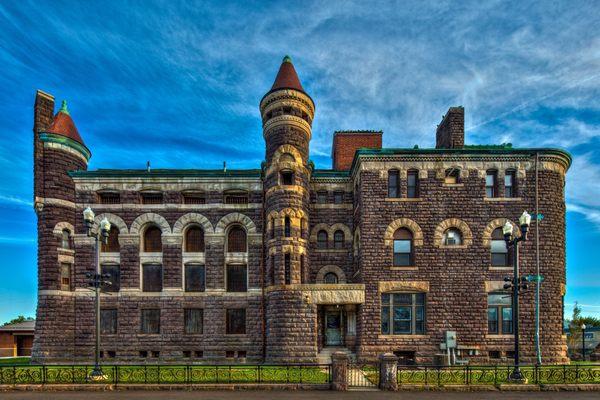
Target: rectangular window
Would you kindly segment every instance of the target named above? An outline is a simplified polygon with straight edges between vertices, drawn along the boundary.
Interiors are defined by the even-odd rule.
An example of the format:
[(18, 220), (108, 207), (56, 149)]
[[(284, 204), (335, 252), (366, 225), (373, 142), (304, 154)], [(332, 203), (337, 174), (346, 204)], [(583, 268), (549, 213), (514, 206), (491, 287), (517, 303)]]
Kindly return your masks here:
[(117, 309), (102, 309), (101, 312), (100, 318), (101, 334), (117, 334)]
[(160, 309), (142, 309), (141, 312), (141, 333), (146, 334), (160, 334)]
[(317, 194), (317, 203), (319, 204), (323, 204), (327, 203), (327, 192), (325, 191), (318, 191)]
[(150, 192), (148, 193), (143, 193), (141, 194), (142, 204), (162, 204), (163, 202), (163, 197), (162, 193), (158, 193)]
[(102, 274), (108, 276), (108, 277), (103, 278), (107, 281), (111, 284), (103, 286), (103, 291), (108, 292), (118, 292), (120, 289), (120, 266), (116, 264), (106, 264), (101, 266), (101, 270)]
[(201, 292), (205, 291), (205, 269), (204, 265), (198, 264), (185, 264), (185, 292)]
[(425, 332), (425, 293), (384, 293), (381, 297), (381, 330), (382, 334), (393, 335), (399, 335), (422, 334)]
[(510, 198), (515, 197), (515, 172), (513, 171), (506, 171), (505, 174), (504, 182), (505, 188), (505, 197)]
[(391, 198), (396, 198), (400, 197), (400, 178), (399, 171), (395, 170), (392, 170), (388, 172), (388, 197)]
[(488, 333), (493, 334), (512, 334), (513, 330), (512, 323), (513, 323), (512, 316), (512, 296), (508, 293), (490, 293), (488, 296)]
[(184, 318), (185, 334), (203, 334), (203, 309), (184, 309)]
[(246, 265), (227, 265), (227, 291), (232, 292), (247, 292), (247, 269)]
[(407, 176), (407, 197), (410, 198), (415, 198), (419, 197), (418, 184), (418, 171), (408, 171)]
[(411, 240), (394, 240), (393, 244), (394, 258), (393, 263), (394, 261), (394, 266), (412, 266), (411, 253)]
[(486, 197), (491, 198), (496, 197), (497, 195), (497, 175), (496, 171), (487, 171), (486, 176), (485, 182), (486, 184)]
[(335, 193), (334, 191), (334, 203), (337, 204), (342, 204), (343, 202), (344, 192), (340, 191), (336, 191)]
[(280, 175), (281, 179), (281, 184), (284, 185), (293, 185), (294, 183), (294, 173), (291, 171), (282, 171)]
[(291, 283), (291, 275), (290, 258), (290, 254), (286, 253), (284, 257), (284, 262), (285, 280), (285, 284), (288, 285)]
[(187, 194), (183, 194), (183, 198), (184, 204), (204, 204), (206, 203), (206, 199), (204, 195), (203, 194), (199, 194), (193, 193), (195, 194), (189, 193), (185, 193)]
[(60, 266), (61, 267), (60, 272), (60, 276), (61, 290), (66, 291), (70, 291), (71, 289), (71, 264), (67, 263), (61, 263)]
[(162, 291), (163, 284), (162, 279), (162, 265), (158, 264), (146, 264), (142, 266), (143, 270), (143, 275), (142, 290), (145, 292), (158, 292)]
[(230, 194), (225, 194), (224, 199), (224, 203), (227, 204), (248, 204), (248, 194), (246, 193), (228, 193)]
[(120, 193), (116, 192), (105, 192), (103, 193), (99, 193), (99, 199), (101, 204), (120, 204)]
[(246, 309), (226, 309), (226, 334), (246, 334)]
[(491, 265), (494, 266), (501, 267), (509, 265), (508, 254), (508, 249), (504, 240), (492, 239), (491, 242)]

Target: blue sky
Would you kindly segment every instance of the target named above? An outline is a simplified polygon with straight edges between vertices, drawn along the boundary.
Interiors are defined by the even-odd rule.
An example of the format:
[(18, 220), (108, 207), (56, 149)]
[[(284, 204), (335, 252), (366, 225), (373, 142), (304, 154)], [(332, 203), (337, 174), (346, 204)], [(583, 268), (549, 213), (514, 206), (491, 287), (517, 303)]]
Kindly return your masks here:
[(318, 105), (310, 151), (317, 167), (328, 168), (332, 132), (337, 129), (383, 129), (385, 147), (433, 147), (435, 126), (450, 105), (464, 105), (466, 112), (467, 143), (513, 143), (517, 146), (563, 147), (575, 155), (567, 185), (567, 225), (568, 315), (574, 300), (583, 305), (584, 314), (600, 316), (600, 62), (600, 38), (598, 6), (589, 1), (539, 2), (474, 1), (449, 2), (378, 2), (230, 2), (27, 1), (0, 2), (0, 222), (0, 322), (20, 314), (34, 315), (36, 288), (36, 218), (32, 208), (32, 105), (37, 88), (69, 101), (70, 112), (93, 155), (89, 168), (143, 168), (148, 159), (154, 168), (219, 168), (226, 159), (230, 168), (258, 167), (265, 153), (257, 102), (271, 86), (283, 54), (291, 54), (303, 84)]

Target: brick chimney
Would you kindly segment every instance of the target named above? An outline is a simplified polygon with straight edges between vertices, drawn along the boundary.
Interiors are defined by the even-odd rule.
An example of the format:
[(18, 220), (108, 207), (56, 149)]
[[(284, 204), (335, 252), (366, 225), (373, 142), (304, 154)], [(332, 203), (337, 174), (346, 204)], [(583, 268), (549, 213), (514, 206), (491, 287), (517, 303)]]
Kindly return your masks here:
[(464, 148), (464, 108), (460, 106), (458, 107), (450, 107), (448, 111), (437, 128), (436, 135), (436, 148), (440, 149), (441, 148)]
[(355, 152), (360, 148), (381, 149), (382, 145), (382, 136), (383, 132), (379, 131), (336, 131), (334, 134), (332, 150), (333, 169), (340, 171), (349, 170), (352, 164)]

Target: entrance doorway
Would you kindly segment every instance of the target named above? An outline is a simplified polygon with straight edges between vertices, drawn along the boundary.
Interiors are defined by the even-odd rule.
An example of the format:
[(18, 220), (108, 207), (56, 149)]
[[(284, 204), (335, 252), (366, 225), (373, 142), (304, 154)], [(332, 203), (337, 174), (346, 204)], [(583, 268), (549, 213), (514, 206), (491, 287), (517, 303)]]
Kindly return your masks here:
[(326, 330), (325, 334), (326, 336), (326, 341), (325, 345), (330, 346), (337, 346), (342, 344), (341, 323), (341, 311), (327, 311), (325, 316)]

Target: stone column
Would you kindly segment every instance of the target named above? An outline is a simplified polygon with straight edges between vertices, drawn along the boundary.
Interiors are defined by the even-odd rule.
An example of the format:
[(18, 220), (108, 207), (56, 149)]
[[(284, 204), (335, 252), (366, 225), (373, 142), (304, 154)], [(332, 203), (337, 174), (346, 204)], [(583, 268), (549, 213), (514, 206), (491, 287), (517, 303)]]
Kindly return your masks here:
[(332, 363), (332, 389), (338, 391), (344, 391), (348, 390), (348, 374), (349, 356), (342, 352), (336, 352), (331, 355)]
[(391, 353), (384, 353), (379, 356), (379, 388), (382, 390), (398, 390), (397, 377), (397, 369), (398, 357)]

